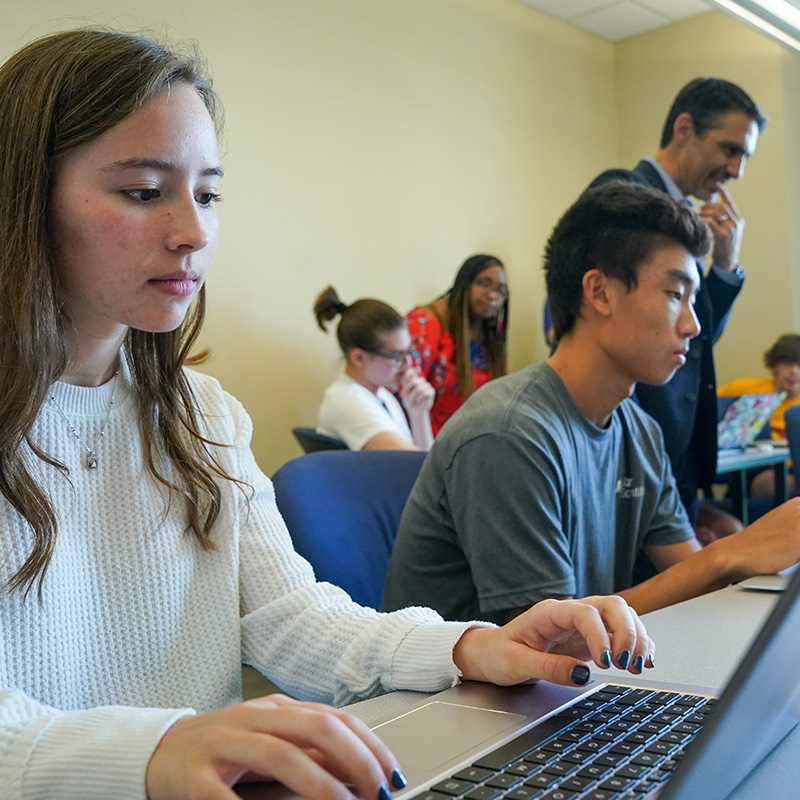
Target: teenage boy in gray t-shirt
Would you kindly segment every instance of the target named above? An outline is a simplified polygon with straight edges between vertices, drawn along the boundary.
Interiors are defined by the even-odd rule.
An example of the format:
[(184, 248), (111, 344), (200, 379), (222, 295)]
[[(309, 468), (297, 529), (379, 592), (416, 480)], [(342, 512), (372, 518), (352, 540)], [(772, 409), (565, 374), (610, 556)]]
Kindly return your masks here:
[[(414, 605), (432, 606), (449, 619), (485, 618), (502, 622), (543, 598), (619, 592), (640, 614), (678, 602), (757, 574), (777, 571), (800, 560), (800, 498), (791, 500), (741, 532), (700, 548), (677, 494), (658, 425), (629, 399), (637, 383), (662, 384), (685, 362), (690, 340), (700, 332), (693, 305), (698, 286), (696, 261), (707, 253), (710, 242), (707, 226), (691, 210), (658, 191), (632, 184), (612, 183), (586, 192), (561, 219), (548, 242), (545, 261), (548, 294), (559, 347), (545, 363), (492, 382), (474, 394), (438, 435), (404, 511), (384, 590), (384, 610)], [(635, 585), (634, 562), (644, 554), (658, 571), (654, 577)]]

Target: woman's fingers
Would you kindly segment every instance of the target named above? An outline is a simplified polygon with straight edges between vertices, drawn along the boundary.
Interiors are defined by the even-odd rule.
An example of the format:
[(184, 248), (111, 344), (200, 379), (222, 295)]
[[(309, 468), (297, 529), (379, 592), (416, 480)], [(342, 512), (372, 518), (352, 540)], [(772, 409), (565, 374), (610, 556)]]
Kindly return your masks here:
[(502, 628), (466, 631), (454, 649), (454, 660), (467, 678), (511, 684), (531, 679), (542, 679), (564, 684), (582, 684), (588, 682), (589, 670), (582, 662), (591, 658), (602, 669), (612, 664), (635, 673), (652, 664), (654, 646), (637, 615), (621, 597), (588, 597), (582, 600), (546, 600), (522, 613)]
[(605, 637), (600, 633), (595, 620), (589, 625), (576, 621), (576, 627), (585, 638), (593, 659), (598, 666), (608, 666), (602, 649), (605, 645), (606, 641), (610, 640), (610, 661), (619, 668), (639, 673), (646, 667), (652, 666), (655, 647), (637, 613), (619, 596), (606, 596), (604, 597), (590, 597), (577, 601), (595, 609), (600, 617), (602, 627), (606, 633)]
[(151, 800), (163, 800), (201, 796), (226, 798), (235, 796), (227, 788), (244, 776), (279, 780), (294, 791), (313, 800), (350, 799), (354, 791), (366, 800), (388, 800), (390, 782), (399, 789), (405, 782), (392, 754), (364, 723), (347, 713), (318, 704), (303, 703), (277, 694), (221, 710), (180, 720), (166, 733), (151, 759), (147, 772), (147, 788)]
[[(279, 694), (277, 702), (285, 705), (290, 704), (301, 705), (310, 712), (316, 712), (322, 714), (326, 717), (333, 717), (349, 729), (356, 739), (362, 743), (377, 762), (381, 771), (381, 781), (389, 780), (393, 785), (401, 781), (395, 776), (395, 772), (401, 772), (398, 763), (390, 750), (382, 741), (363, 721), (348, 712), (321, 704), (309, 703), (302, 703)], [(392, 788), (403, 788), (396, 785)], [(374, 778), (378, 773), (373, 773)]]
[(405, 372), (401, 381), (401, 397), (404, 403), (414, 406), (424, 406), (429, 408), (432, 403), (435, 396), (435, 391), (431, 385), (412, 368)]

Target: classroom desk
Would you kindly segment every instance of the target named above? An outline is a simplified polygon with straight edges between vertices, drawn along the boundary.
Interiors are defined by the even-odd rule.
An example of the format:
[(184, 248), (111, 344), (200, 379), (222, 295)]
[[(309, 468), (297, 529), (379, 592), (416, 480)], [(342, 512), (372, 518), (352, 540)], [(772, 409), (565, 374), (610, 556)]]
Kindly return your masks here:
[[(691, 684), (708, 687), (721, 687), (728, 680), (777, 598), (777, 594), (730, 587), (702, 597), (648, 614), (643, 617), (649, 633), (656, 643), (656, 668), (645, 672), (645, 677), (662, 682)], [(792, 798), (800, 795), (800, 727), (798, 725), (731, 796), (731, 800), (762, 800), (766, 798)], [(397, 715), (427, 695), (413, 692), (396, 692), (350, 705), (348, 710), (371, 726)], [(241, 796), (250, 800), (277, 800), (281, 793), (266, 787), (249, 786), (239, 789)], [(593, 675), (612, 682), (619, 671), (613, 669), (606, 671), (595, 670)], [(715, 800), (710, 797), (697, 800)]]
[(749, 522), (749, 514), (747, 498), (747, 470), (773, 467), (775, 474), (775, 506), (788, 500), (786, 482), (787, 462), (790, 458), (789, 447), (775, 447), (772, 451), (765, 452), (754, 450), (741, 451), (735, 450), (719, 450), (717, 461), (717, 476), (736, 473), (738, 480), (731, 482), (731, 497), (733, 505), (733, 512), (746, 526)]

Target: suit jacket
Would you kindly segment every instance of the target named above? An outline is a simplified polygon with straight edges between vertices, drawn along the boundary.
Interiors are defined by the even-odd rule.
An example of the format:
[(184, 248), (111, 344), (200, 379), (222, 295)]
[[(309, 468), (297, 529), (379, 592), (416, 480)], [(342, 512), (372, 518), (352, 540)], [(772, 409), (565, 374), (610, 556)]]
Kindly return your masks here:
[[(664, 386), (637, 384), (636, 398), (642, 408), (658, 421), (664, 434), (665, 444), (684, 504), (688, 507), (696, 496), (698, 488), (709, 489), (716, 471), (717, 441), (717, 419), (716, 386), (712, 347), (722, 333), (734, 301), (741, 287), (727, 282), (712, 270), (705, 276), (702, 265), (697, 263), (701, 286), (696, 298), (695, 311), (701, 326), (701, 333), (692, 340), (686, 362)], [(615, 180), (625, 180), (667, 191), (659, 174), (649, 162), (641, 161), (634, 170), (614, 169), (602, 173), (590, 184), (590, 188)]]

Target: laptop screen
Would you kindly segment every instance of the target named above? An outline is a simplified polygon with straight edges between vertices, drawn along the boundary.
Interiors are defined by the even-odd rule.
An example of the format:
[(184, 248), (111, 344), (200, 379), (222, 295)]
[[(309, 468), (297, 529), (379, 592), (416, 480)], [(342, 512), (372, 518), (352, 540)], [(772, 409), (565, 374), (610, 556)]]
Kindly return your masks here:
[(797, 601), (800, 590), (800, 570), (798, 570), (726, 686), (715, 710), (688, 751), (684, 760), (659, 797), (665, 800), (696, 800), (700, 798), (727, 797), (800, 721), (800, 605)]
[(785, 393), (774, 392), (765, 394), (742, 395), (728, 407), (718, 425), (718, 448), (722, 450), (736, 448), (744, 448), (753, 442), (785, 397)]

